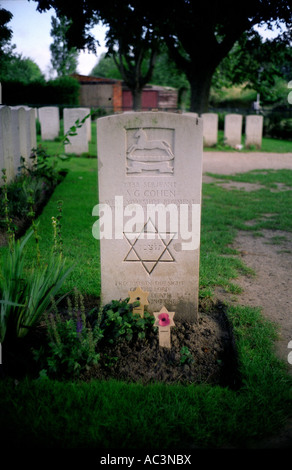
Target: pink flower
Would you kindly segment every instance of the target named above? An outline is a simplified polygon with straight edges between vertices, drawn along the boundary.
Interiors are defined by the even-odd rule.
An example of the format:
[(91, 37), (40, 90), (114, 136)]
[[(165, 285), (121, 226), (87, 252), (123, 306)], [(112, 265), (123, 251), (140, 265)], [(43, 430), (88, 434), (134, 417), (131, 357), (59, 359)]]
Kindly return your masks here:
[(170, 324), (170, 322), (169, 315), (166, 313), (162, 313), (158, 315), (159, 322), (159, 326), (166, 326)]

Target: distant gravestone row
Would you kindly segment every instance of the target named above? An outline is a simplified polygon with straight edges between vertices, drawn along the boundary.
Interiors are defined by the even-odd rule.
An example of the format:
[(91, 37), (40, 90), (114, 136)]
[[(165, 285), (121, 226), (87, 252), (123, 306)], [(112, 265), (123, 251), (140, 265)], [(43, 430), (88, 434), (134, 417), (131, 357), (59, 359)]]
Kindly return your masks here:
[[(46, 107), (42, 107), (38, 109), (38, 118), (40, 123), (42, 140), (53, 140), (59, 136), (60, 128), (60, 123), (59, 108), (57, 107), (50, 106)], [(76, 128), (76, 135), (69, 136), (70, 143), (65, 143), (65, 152), (80, 155), (83, 153), (87, 153), (89, 149), (88, 144), (91, 139), (91, 117), (87, 117), (84, 125)], [(90, 112), (90, 108), (64, 108), (63, 114), (64, 124), (64, 133), (66, 133), (75, 125), (76, 121), (82, 121)]]
[[(30, 166), (30, 162), (29, 158), (31, 154), (31, 150), (36, 147), (37, 143), (36, 136), (36, 118), (35, 109), (24, 106), (16, 106), (12, 107), (2, 106), (0, 108), (0, 171), (6, 168), (7, 182), (11, 181), (17, 174), (21, 163), (20, 157), (24, 158), (28, 166)], [(0, 178), (0, 185), (3, 183), (2, 178)]]
[[(224, 143), (229, 146), (235, 148), (240, 148), (242, 143), (242, 138), (243, 116), (238, 114), (228, 114), (225, 116), (224, 127)], [(254, 146), (257, 148), (261, 148), (262, 143), (263, 125), (263, 116), (257, 115), (247, 115), (245, 121), (245, 146), (248, 147)], [(203, 139), (205, 147), (211, 147), (216, 145), (218, 140), (218, 115), (215, 113), (202, 113), (203, 123)], [(196, 116), (195, 113), (188, 113), (194, 116)]]

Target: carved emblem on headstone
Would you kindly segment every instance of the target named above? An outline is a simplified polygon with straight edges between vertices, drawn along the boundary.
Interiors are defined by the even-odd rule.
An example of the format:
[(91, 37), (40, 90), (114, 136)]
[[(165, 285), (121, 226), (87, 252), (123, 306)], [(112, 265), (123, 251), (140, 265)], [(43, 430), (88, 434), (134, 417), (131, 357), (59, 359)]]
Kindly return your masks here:
[(169, 248), (169, 246), (175, 236), (175, 232), (159, 233), (150, 218), (134, 239), (131, 238), (132, 232), (128, 234), (124, 231), (124, 235), (128, 242), (131, 248), (125, 256), (124, 261), (131, 262), (140, 262), (148, 274), (151, 274), (154, 269), (159, 263), (174, 262), (175, 260)]
[(140, 128), (135, 132), (134, 137), (136, 143), (130, 145), (127, 149), (127, 174), (139, 173), (144, 172), (154, 171), (158, 173), (168, 173), (172, 174), (174, 169), (173, 164), (174, 156), (171, 144), (163, 138), (161, 139), (150, 139), (145, 129)]

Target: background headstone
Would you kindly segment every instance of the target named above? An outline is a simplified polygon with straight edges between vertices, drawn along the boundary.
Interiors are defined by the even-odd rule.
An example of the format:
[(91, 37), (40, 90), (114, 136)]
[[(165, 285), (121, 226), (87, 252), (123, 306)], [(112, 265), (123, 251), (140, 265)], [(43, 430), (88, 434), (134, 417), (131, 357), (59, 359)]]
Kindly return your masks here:
[[(149, 303), (148, 311), (152, 313), (163, 305), (170, 311), (176, 311), (176, 317), (196, 321), (198, 310), (199, 261), (200, 231), (200, 213), (202, 174), (203, 124), (201, 119), (192, 116), (161, 112), (132, 112), (97, 119), (97, 132), (99, 176), (99, 204), (105, 204), (105, 210), (113, 223), (112, 228), (112, 237), (108, 239), (108, 234), (100, 240), (101, 268), (101, 297), (104, 304), (114, 299), (126, 298), (129, 291), (139, 286), (149, 293), (148, 299)], [(147, 210), (152, 203), (152, 208), (162, 207), (170, 210), (164, 230), (160, 224), (162, 219)], [(184, 209), (191, 234), (182, 233), (186, 228), (181, 222)], [(93, 234), (97, 239), (98, 222), (93, 225)], [(100, 227), (104, 231), (102, 210), (100, 214)], [(178, 225), (175, 229), (171, 221), (175, 219), (178, 215)], [(93, 209), (93, 215), (98, 215), (98, 210)]]
[(254, 146), (257, 148), (261, 148), (262, 143), (263, 125), (263, 116), (259, 115), (248, 115), (247, 117), (246, 115), (245, 130), (245, 147)]
[(208, 147), (211, 147), (216, 145), (217, 144), (218, 136), (218, 115), (215, 113), (204, 113), (202, 114), (203, 122), (203, 133), (204, 145)]
[(19, 168), (21, 164), (20, 158), (23, 157), (27, 161), (29, 157), (28, 147), (27, 142), (27, 124), (26, 120), (27, 118), (25, 109), (21, 107), (11, 107), (12, 135), (12, 140), (14, 159), (14, 165), (15, 175), (19, 174)]
[(7, 106), (1, 106), (0, 109), (0, 173), (0, 185), (4, 184), (3, 183), (2, 176), (2, 169), (6, 169), (7, 183), (11, 181), (15, 175), (14, 166), (14, 157), (12, 141), (12, 132), (11, 113), (11, 109)]
[[(87, 131), (87, 137), (89, 142), (90, 142), (92, 138), (91, 125), (91, 116), (90, 116), (86, 119), (85, 123)], [(85, 111), (85, 116), (89, 114), (90, 114), (91, 110), (90, 108), (79, 108)]]
[[(82, 126), (76, 130), (77, 134), (76, 136), (69, 136), (70, 143), (65, 145), (65, 153), (73, 153), (79, 155), (83, 153), (87, 153), (89, 148), (88, 145), (88, 128), (86, 123), (87, 119)], [(77, 120), (81, 121), (88, 113), (86, 108), (65, 108), (63, 112), (64, 124), (64, 133), (68, 132), (71, 126), (73, 126)]]
[(53, 140), (59, 136), (60, 125), (59, 112), (59, 108), (52, 106), (48, 106), (46, 107), (42, 107), (38, 109), (38, 117), (40, 122), (41, 130), (41, 136), (42, 140)]
[(242, 115), (236, 114), (229, 114), (225, 116), (224, 130), (224, 134), (225, 144), (230, 146), (232, 147), (236, 147), (237, 145), (241, 145), (242, 129)]

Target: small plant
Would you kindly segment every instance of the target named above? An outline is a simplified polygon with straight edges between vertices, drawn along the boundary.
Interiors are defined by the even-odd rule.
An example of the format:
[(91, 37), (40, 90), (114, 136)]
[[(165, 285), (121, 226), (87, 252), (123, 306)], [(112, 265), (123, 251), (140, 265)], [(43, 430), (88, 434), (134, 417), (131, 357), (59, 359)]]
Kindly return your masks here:
[[(38, 362), (42, 363), (43, 367), (41, 374), (43, 377), (46, 373), (49, 377), (58, 378), (78, 377), (80, 374), (99, 362), (100, 354), (96, 352), (97, 345), (103, 336), (103, 332), (101, 328), (98, 318), (93, 328), (85, 312), (83, 300), (83, 296), (75, 291), (75, 304), (73, 308), (69, 297), (67, 315), (62, 317), (58, 311), (56, 304), (53, 303), (53, 307), (51, 311), (45, 315), (49, 341), (46, 352), (43, 348), (34, 352), (35, 357)], [(92, 315), (91, 311), (88, 315)]]
[(194, 363), (194, 359), (191, 352), (188, 348), (187, 346), (183, 346), (180, 351), (181, 356), (180, 358), (180, 362), (182, 365), (185, 364), (190, 364)]
[(12, 220), (9, 213), (8, 197), (7, 192), (7, 182), (6, 169), (2, 169), (3, 189), (3, 193), (4, 217), (4, 221), (6, 228), (10, 250), (11, 251), (13, 247), (13, 243), (15, 238), (15, 234), (12, 223)]
[(104, 306), (102, 313), (101, 326), (104, 331), (104, 337), (110, 344), (120, 339), (132, 340), (135, 336), (141, 339), (145, 338), (147, 331), (153, 327), (154, 321), (154, 317), (147, 312), (144, 312), (144, 318), (141, 318), (139, 314), (133, 314), (133, 308), (137, 304), (128, 304), (129, 299), (128, 298), (124, 300), (114, 300), (110, 303)]

